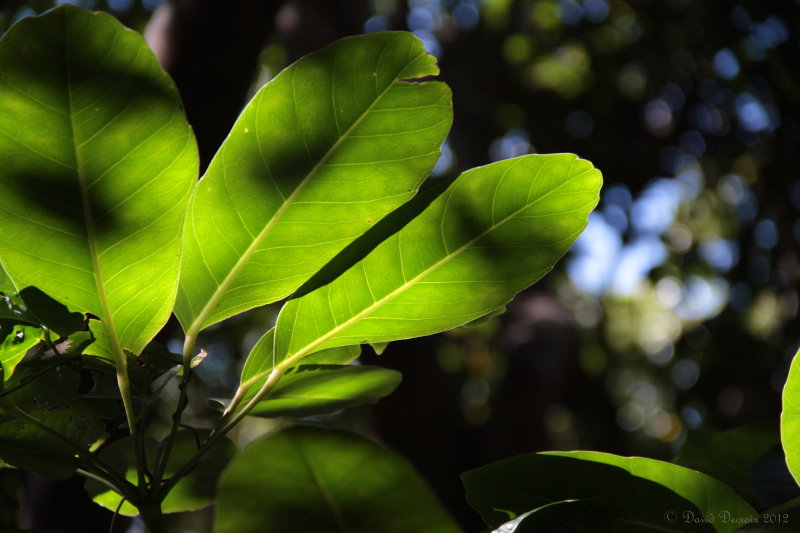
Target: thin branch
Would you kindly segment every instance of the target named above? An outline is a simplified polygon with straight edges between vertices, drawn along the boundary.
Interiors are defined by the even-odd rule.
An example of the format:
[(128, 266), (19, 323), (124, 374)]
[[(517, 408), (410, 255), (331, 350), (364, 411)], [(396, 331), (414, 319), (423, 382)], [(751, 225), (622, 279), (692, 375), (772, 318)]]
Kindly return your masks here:
[(169, 489), (162, 491), (161, 483), (164, 478), (169, 458), (177, 432), (181, 424), (182, 415), (188, 404), (188, 388), (192, 378), (192, 371), (191, 364), (196, 342), (196, 335), (191, 332), (185, 337), (182, 359), (182, 366), (183, 372), (181, 381), (179, 385), (179, 396), (177, 405), (172, 417), (172, 423), (170, 432), (164, 442), (164, 446), (160, 453), (157, 461), (155, 473), (152, 484), (157, 496), (162, 493), (165, 497)]
[(117, 518), (119, 515), (120, 511), (126, 500), (127, 499), (123, 496), (120, 501), (112, 517), (109, 528), (109, 533), (113, 533), (114, 526)]
[(234, 413), (230, 411), (218, 422), (218, 427), (201, 447), (195, 452), (194, 456), (168, 479), (164, 481), (159, 497), (163, 498), (182, 478), (190, 473), (197, 465), (200, 459), (220, 440), (244, 418), (255, 405), (270, 391), (274, 388), (287, 369), (280, 365), (273, 369), (268, 378), (253, 398), (238, 412)]

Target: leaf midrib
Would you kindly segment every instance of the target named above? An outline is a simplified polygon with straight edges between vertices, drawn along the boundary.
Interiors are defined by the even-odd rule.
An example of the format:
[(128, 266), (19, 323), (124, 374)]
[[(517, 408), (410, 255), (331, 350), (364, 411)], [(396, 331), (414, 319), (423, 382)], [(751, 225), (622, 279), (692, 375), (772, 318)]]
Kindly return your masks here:
[[(393, 77), (392, 81), (376, 96), (371, 104), (366, 108), (346, 131), (340, 135), (338, 139), (318, 161), (274, 214), (265, 226), (253, 240), (212, 294), (210, 298), (187, 330), (187, 336), (196, 336), (216, 309), (219, 303), (241, 271), (258, 248), (305, 187), (343, 143), (392, 87), (399, 82), (398, 77), (413, 61), (409, 60)], [(296, 69), (291, 71), (293, 87)], [(336, 109), (334, 108), (333, 112), (336, 117)], [(194, 205), (192, 205), (192, 213), (194, 210)]]
[[(474, 243), (516, 216), (521, 212), (531, 207), (574, 179), (575, 179), (595, 169), (590, 168), (566, 180), (546, 193), (513, 212), (498, 222), (494, 223), (485, 230), (452, 252), (448, 253), (441, 259), (385, 296), (341, 324), (333, 328), (329, 332), (296, 351), (278, 364), (278, 368), (286, 369), (296, 364), (298, 360), (311, 353), (321, 344), (330, 339), (382, 306), (412, 287), (420, 280), (424, 278), (469, 248)], [(544, 167), (544, 163), (539, 169), (534, 180), (536, 180)], [(455, 192), (453, 189), (447, 199), (447, 203)], [(275, 338), (276, 343), (278, 331), (276, 327)], [(277, 353), (273, 344), (273, 354)], [(360, 261), (363, 266), (365, 258)], [(446, 213), (446, 208), (442, 216)]]
[[(78, 178), (81, 192), (82, 210), (87, 233), (86, 237), (92, 263), (92, 268), (100, 306), (112, 351), (112, 356), (120, 372), (126, 368), (126, 359), (123, 355), (121, 345), (108, 301), (97, 245), (95, 229), (92, 217), (88, 186), (86, 180), (83, 159), (75, 121), (72, 82), (72, 75), (70, 66), (69, 47), (65, 46), (64, 51), (68, 113), (74, 153), (75, 157), (75, 171)], [(65, 14), (64, 17), (64, 34), (66, 40), (69, 31)], [(81, 40), (88, 30), (77, 40)]]

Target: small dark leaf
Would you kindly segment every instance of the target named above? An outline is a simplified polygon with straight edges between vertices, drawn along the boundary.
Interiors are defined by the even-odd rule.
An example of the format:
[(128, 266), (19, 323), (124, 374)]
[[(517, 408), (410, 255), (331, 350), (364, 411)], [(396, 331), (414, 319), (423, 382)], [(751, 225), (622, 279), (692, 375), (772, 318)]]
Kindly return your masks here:
[(35, 317), (38, 323), (46, 326), (61, 337), (66, 337), (78, 331), (85, 329), (84, 316), (77, 312), (70, 312), (66, 306), (53, 299), (36, 287), (27, 287), (19, 293), (31, 315)]
[[(103, 405), (82, 398), (79, 391), (81, 378), (78, 370), (67, 364), (54, 366), (53, 361), (40, 359), (20, 366), (8, 382), (2, 400), (6, 405), (13, 404), (43, 424), (60, 433), (73, 442), (87, 450), (105, 432), (98, 409)], [(0, 406), (0, 457), (9, 464), (21, 468), (35, 471), (52, 478), (65, 478), (72, 474), (79, 464), (75, 450), (30, 422), (16, 417), (13, 413)]]

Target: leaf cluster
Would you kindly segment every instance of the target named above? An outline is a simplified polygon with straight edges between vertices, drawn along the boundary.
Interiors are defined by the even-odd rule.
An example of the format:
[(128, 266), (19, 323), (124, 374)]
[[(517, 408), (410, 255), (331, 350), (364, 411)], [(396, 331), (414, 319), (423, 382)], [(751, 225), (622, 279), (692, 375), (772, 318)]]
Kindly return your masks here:
[[(304, 531), (453, 531), (457, 529), (430, 491), (402, 459), (360, 436), (321, 428), (291, 427), (239, 450), (226, 435), (248, 415), (296, 420), (377, 401), (400, 385), (399, 373), (353, 363), (365, 342), (379, 348), (397, 340), (433, 334), (498, 314), (513, 296), (545, 275), (578, 237), (598, 199), (602, 177), (591, 164), (571, 154), (529, 155), (469, 170), (448, 184), (416, 194), (437, 160), (452, 121), (451, 90), (436, 78), (439, 69), (415, 36), (392, 31), (346, 38), (295, 62), (257, 92), (199, 181), (197, 149), (176, 89), (142, 39), (110, 16), (65, 5), (19, 22), (0, 39), (0, 270), (3, 390), (0, 419), (0, 456), (7, 464), (61, 478), (76, 472), (88, 478), (87, 489), (97, 503), (123, 514), (139, 514), (152, 532), (164, 531), (163, 514), (196, 509), (218, 501), (218, 531), (263, 530), (265, 513), (272, 530), (281, 531), (300, 520)], [(238, 390), (225, 401), (213, 429), (192, 428), (184, 422), (201, 332), (234, 315), (282, 300), (278, 320), (247, 356)], [(178, 397), (166, 435), (151, 433), (151, 403), (171, 379), (178, 383)], [(173, 354), (152, 341), (174, 313), (186, 334), (182, 354)], [(240, 494), (254, 492), (273, 495), (253, 509)]]

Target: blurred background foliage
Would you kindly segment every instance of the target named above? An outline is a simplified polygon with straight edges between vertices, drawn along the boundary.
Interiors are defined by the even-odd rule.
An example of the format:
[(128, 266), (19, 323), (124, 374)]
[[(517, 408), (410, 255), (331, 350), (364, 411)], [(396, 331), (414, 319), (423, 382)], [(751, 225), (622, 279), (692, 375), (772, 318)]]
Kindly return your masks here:
[[(502, 316), (437, 337), (394, 343), (380, 356), (365, 352), (363, 360), (403, 370), (404, 385), (374, 409), (339, 415), (335, 422), (363, 428), (410, 457), (470, 531), (481, 527), (464, 503), (458, 473), (524, 451), (583, 448), (670, 459), (691, 428), (724, 429), (760, 420), (778, 424), (780, 390), (798, 343), (798, 279), (800, 275), (800, 38), (800, 2), (652, 0), (414, 0), (245, 2), (87, 0), (70, 2), (86, 8), (108, 10), (156, 44), (159, 30), (195, 38), (205, 49), (153, 46), (181, 89), (207, 164), (245, 98), (296, 58), (347, 34), (388, 30), (412, 30), (438, 58), (444, 80), (453, 88), (455, 122), (432, 179), (451, 177), (468, 168), (527, 153), (574, 152), (594, 163), (606, 177), (600, 204), (573, 250), (542, 283), (519, 296)], [(278, 309), (269, 307), (211, 328), (201, 340), (209, 355), (196, 372), (214, 397), (228, 395), (235, 387), (242, 358), (273, 320)], [(258, 47), (247, 50), (241, 98), (233, 98), (233, 112), (203, 124), (224, 99), (207, 86), (225, 75), (227, 36), (255, 31)], [(52, 7), (53, 1), (0, 1), (0, 31), (20, 18)], [(182, 54), (199, 60), (183, 79), (166, 59)], [(193, 404), (194, 423), (203, 424), (208, 411), (199, 388)], [(256, 423), (239, 432), (243, 442), (268, 428)], [(242, 14), (257, 4), (261, 18), (242, 26)], [(179, 352), (180, 334), (176, 327), (162, 339)], [(211, 13), (209, 24), (181, 25), (181, 20), (201, 21)]]

